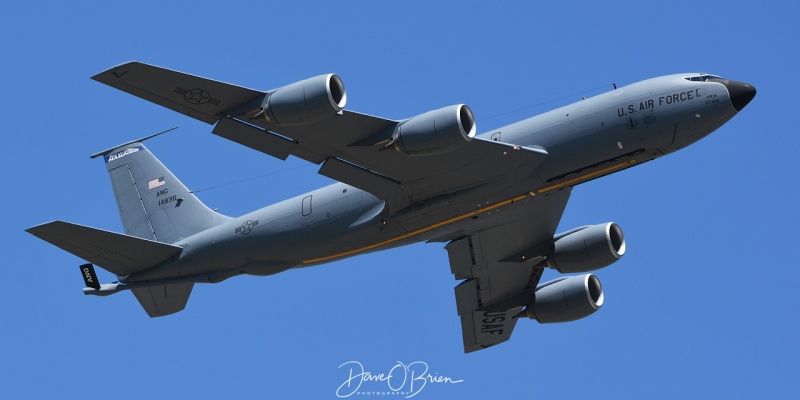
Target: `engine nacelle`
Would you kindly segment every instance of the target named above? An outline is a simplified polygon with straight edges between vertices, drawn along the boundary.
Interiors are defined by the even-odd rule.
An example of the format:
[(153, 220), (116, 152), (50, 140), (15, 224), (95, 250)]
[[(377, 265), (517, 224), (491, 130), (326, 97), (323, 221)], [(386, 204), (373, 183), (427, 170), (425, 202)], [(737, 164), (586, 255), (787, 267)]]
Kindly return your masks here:
[(528, 307), (528, 317), (542, 323), (568, 322), (583, 318), (595, 312), (602, 306), (604, 299), (602, 287), (598, 278), (592, 274), (564, 277), (539, 285), (536, 290), (532, 307)]
[(605, 267), (620, 259), (624, 255), (626, 248), (624, 237), (621, 228), (616, 224), (610, 222), (576, 229), (561, 236), (555, 242), (555, 248), (552, 257), (548, 259), (548, 265), (562, 273), (574, 273), (591, 271)]
[(334, 74), (327, 74), (296, 82), (270, 92), (266, 97), (261, 107), (263, 116), (268, 120), (280, 126), (302, 125), (319, 121), (330, 117), (342, 110), (346, 103), (346, 93), (344, 85), (340, 78)]
[(399, 151), (412, 156), (421, 156), (442, 154), (453, 150), (467, 143), (475, 136), (476, 128), (473, 112), (464, 103), (424, 113), (400, 123), (393, 133), (391, 144)]

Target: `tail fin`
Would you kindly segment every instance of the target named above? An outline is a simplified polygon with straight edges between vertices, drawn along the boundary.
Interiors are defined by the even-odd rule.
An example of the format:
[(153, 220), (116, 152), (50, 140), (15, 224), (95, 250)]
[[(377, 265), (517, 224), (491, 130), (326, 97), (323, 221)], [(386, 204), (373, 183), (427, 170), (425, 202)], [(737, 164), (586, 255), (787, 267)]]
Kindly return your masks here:
[(142, 144), (143, 140), (127, 143), (94, 155), (92, 157), (103, 156), (111, 181), (125, 232), (129, 235), (165, 243), (173, 243), (219, 224), (229, 219), (206, 206), (193, 194)]

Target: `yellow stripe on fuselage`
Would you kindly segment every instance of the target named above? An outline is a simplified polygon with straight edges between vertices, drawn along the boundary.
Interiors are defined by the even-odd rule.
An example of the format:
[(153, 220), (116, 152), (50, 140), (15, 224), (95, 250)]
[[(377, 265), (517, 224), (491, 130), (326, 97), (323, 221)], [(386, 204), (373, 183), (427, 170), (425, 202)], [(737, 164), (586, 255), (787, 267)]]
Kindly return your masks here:
[(545, 187), (534, 192), (524, 194), (505, 201), (500, 202), (435, 224), (401, 235), (391, 239), (361, 248), (332, 255), (303, 261), (302, 264), (311, 264), (349, 256), (381, 247), (434, 229), (468, 218), (483, 213), (488, 212), (524, 199), (529, 196), (563, 188), (610, 172), (636, 163), (635, 159), (600, 170), (585, 175), (568, 181)]

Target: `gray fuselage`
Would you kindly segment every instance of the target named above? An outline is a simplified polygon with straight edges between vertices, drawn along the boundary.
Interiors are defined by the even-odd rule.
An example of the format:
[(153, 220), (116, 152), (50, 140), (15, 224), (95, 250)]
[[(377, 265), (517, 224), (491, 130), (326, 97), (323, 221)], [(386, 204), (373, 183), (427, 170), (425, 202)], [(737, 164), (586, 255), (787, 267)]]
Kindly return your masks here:
[(427, 240), (445, 241), (453, 235), (479, 231), (502, 224), (515, 218), (512, 212), (503, 212), (504, 206), (530, 196), (542, 196), (652, 160), (689, 145), (716, 130), (737, 113), (728, 85), (720, 80), (689, 80), (701, 74), (680, 74), (646, 80), (478, 135), (477, 140), (493, 140), (527, 147), (544, 148), (550, 156), (533, 173), (502, 179), (476, 187), (417, 203), (390, 215), (382, 199), (343, 183), (337, 183), (257, 210), (176, 242), (184, 250), (178, 258), (150, 269), (120, 278), (123, 283), (206, 275), (209, 281), (219, 281), (238, 274), (269, 275), (291, 268), (315, 265), (367, 252), (376, 251)]

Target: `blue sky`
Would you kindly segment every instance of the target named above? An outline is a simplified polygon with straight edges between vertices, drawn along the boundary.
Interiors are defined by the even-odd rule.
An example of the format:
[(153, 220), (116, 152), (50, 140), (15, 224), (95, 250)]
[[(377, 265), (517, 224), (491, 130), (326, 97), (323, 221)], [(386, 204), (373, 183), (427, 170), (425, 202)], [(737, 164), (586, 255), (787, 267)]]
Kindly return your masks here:
[[(415, 398), (755, 398), (782, 398), (796, 396), (800, 332), (797, 315), (797, 155), (798, 31), (796, 2), (596, 2), (353, 2), (60, 2), (7, 3), (0, 18), (4, 154), (2, 158), (5, 272), (0, 291), (0, 398), (73, 398), (96, 395), (118, 398), (332, 398), (348, 375), (343, 363), (357, 360), (373, 373), (387, 373), (398, 362), (424, 361), (434, 373), (464, 382), (427, 385)], [(460, 102), (470, 105), (483, 132), (625, 84), (660, 75), (691, 71), (712, 73), (754, 84), (759, 93), (741, 114), (710, 136), (676, 154), (575, 188), (559, 230), (612, 220), (623, 226), (629, 249), (622, 261), (598, 272), (607, 300), (601, 311), (578, 322), (550, 326), (521, 320), (509, 342), (488, 350), (464, 355), (446, 253), (439, 244), (420, 244), (267, 277), (238, 277), (217, 285), (197, 285), (185, 311), (165, 318), (149, 319), (131, 294), (101, 298), (83, 296), (77, 258), (23, 232), (32, 225), (59, 219), (115, 231), (122, 229), (104, 165), (89, 154), (178, 125), (181, 129), (148, 142), (148, 146), (189, 188), (198, 189), (201, 200), (228, 215), (238, 215), (331, 183), (303, 160), (280, 161), (210, 134), (212, 127), (89, 80), (95, 73), (131, 59), (263, 90), (327, 72), (339, 73), (348, 89), (348, 109), (399, 119)], [(371, 384), (367, 390), (386, 390), (385, 385)], [(100, 270), (102, 281), (114, 278)]]

